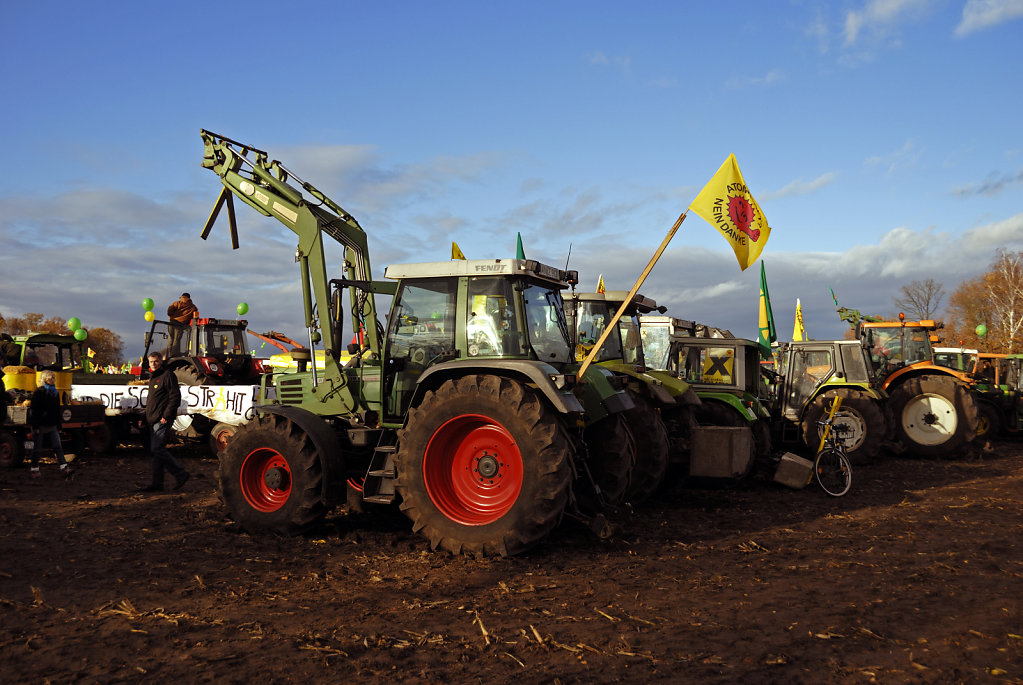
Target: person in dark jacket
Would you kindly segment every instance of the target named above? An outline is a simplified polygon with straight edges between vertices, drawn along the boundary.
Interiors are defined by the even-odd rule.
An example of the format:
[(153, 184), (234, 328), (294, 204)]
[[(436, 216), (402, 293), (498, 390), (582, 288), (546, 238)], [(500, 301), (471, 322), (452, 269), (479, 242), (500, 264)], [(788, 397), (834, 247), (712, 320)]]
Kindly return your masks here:
[(190, 477), (189, 473), (176, 459), (166, 446), (177, 413), (181, 398), (178, 382), (174, 372), (164, 365), (162, 354), (155, 352), (148, 355), (150, 373), (149, 388), (146, 407), (146, 421), (150, 428), (150, 446), (152, 463), (151, 480), (148, 486), (141, 488), (141, 492), (154, 492), (163, 491), (165, 468), (177, 479), (173, 489), (180, 489)]
[(39, 458), (47, 442), (59, 458), (61, 474), (71, 476), (70, 465), (63, 451), (60, 434), (62, 412), (60, 394), (55, 385), (55, 373), (51, 370), (44, 370), (39, 375), (39, 385), (31, 397), (28, 418), (33, 434), (33, 447), (30, 474), (32, 478), (40, 477)]

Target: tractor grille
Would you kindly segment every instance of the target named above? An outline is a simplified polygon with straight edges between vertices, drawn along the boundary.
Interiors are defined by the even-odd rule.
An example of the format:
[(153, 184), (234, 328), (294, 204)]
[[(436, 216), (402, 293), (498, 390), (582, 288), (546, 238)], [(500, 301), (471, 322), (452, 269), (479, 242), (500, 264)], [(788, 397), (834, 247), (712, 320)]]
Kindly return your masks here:
[(303, 400), (306, 396), (306, 385), (303, 378), (288, 378), (279, 380), (275, 379), (275, 384), (277, 388), (277, 397), (279, 402), (283, 404), (297, 405), (302, 404)]

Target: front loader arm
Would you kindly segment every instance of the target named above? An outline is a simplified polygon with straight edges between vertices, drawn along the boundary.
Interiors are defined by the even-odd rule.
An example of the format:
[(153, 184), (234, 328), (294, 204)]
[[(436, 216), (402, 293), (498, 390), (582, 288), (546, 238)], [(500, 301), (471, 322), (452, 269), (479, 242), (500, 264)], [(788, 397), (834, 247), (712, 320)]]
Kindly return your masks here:
[[(270, 161), (266, 152), (205, 130), (200, 131), (205, 146), (202, 167), (212, 169), (221, 179), (224, 190), (206, 225), (202, 238), (206, 238), (220, 209), (226, 201), (231, 222), (234, 248), (237, 244), (232, 197), (237, 197), (264, 216), (276, 218), (298, 236), (296, 259), (301, 266), (306, 323), (312, 343), (323, 341), (324, 347), (335, 355), (341, 348), (341, 341), (337, 339), (332, 319), (342, 313), (331, 311), (330, 279), (327, 272), (323, 235), (327, 235), (343, 246), (345, 254), (344, 272), (349, 280), (370, 281), (370, 264), (366, 232), (350, 214), (309, 183), (302, 181), (276, 160)], [(372, 292), (358, 292), (352, 288), (351, 297), (353, 331), (363, 328), (367, 347), (378, 354), (382, 345), (377, 332), (375, 303)], [(328, 317), (329, 325), (321, 325), (317, 317)], [(299, 184), (301, 190), (288, 183), (291, 178)]]

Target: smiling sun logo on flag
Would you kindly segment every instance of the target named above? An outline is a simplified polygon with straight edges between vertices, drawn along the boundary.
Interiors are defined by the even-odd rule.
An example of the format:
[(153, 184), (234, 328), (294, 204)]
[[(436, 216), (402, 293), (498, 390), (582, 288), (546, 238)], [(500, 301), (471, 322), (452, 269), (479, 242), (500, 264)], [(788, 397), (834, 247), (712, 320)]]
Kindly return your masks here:
[(728, 186), (728, 217), (738, 230), (749, 236), (754, 241), (758, 241), (760, 234), (760, 228), (749, 228), (756, 221), (756, 210), (746, 198), (748, 191), (745, 185), (733, 183)]

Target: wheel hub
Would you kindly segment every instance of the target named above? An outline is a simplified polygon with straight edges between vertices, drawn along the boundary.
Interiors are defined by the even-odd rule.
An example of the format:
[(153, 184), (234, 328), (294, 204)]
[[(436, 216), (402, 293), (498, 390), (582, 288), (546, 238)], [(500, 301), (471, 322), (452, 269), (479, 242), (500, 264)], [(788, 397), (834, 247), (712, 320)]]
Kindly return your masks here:
[(267, 487), (272, 490), (281, 490), (287, 488), (289, 475), (287, 471), (280, 467), (274, 467), (267, 469), (264, 475), (264, 482)]
[(485, 451), (477, 460), (476, 471), (481, 477), (487, 479), (493, 479), (499, 473), (500, 464), (496, 456), (490, 454)]
[(924, 422), (929, 425), (933, 425), (938, 422), (938, 418), (933, 412), (927, 412), (923, 417)]

